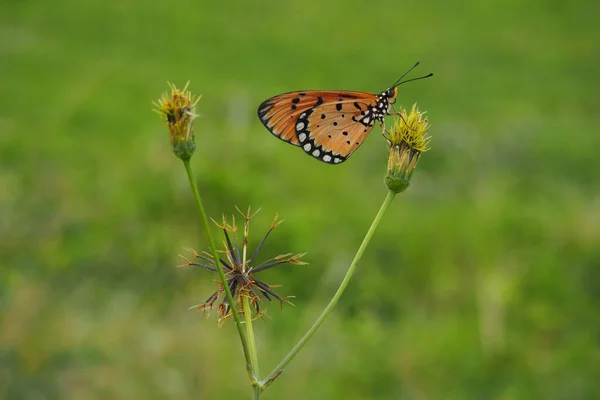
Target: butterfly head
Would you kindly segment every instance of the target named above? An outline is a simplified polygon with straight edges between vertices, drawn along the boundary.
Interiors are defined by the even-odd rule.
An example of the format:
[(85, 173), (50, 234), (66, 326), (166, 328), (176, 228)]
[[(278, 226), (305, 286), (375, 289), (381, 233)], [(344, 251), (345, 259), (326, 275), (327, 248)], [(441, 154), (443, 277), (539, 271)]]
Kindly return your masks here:
[(396, 88), (398, 87), (394, 87), (387, 89), (384, 93), (386, 97), (387, 97), (389, 102), (393, 104), (394, 103), (397, 96), (398, 89)]
[(396, 87), (392, 87), (385, 91), (385, 93), (386, 97), (390, 100), (394, 100), (398, 94), (398, 88)]

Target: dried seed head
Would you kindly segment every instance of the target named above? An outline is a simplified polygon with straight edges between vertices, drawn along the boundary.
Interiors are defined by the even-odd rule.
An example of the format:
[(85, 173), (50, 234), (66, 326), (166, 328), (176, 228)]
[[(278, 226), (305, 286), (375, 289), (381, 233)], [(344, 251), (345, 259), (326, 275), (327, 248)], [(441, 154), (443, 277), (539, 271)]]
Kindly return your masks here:
[[(283, 264), (300, 265), (307, 265), (301, 259), (304, 254), (295, 254), (289, 253), (276, 256), (262, 262), (257, 262), (259, 253), (270, 234), (281, 222), (276, 217), (270, 227), (253, 253), (248, 252), (248, 243), (250, 227), (250, 221), (257, 213), (251, 213), (249, 208), (246, 213), (239, 211), (244, 219), (243, 236), (239, 247), (236, 235), (237, 229), (234, 216), (230, 225), (224, 217), (221, 224), (214, 222), (224, 233), (224, 250), (220, 252), (225, 255), (218, 260), (223, 267), (231, 293), (238, 311), (243, 315), (243, 299), (247, 297), (254, 310), (253, 319), (265, 316), (265, 311), (260, 308), (262, 300), (260, 296), (269, 301), (276, 298), (283, 306), (283, 302), (294, 305), (288, 300), (294, 296), (284, 297), (280, 296), (273, 290), (275, 286), (256, 279), (255, 274), (267, 269)], [(221, 299), (217, 309), (220, 323), (224, 322), (232, 314), (230, 306), (227, 301), (222, 283), (218, 281), (219, 288), (205, 302), (194, 307), (208, 312), (212, 310), (216, 302)], [(211, 271), (218, 271), (214, 258), (205, 251), (202, 255), (192, 250), (193, 260), (181, 256), (186, 266), (196, 266)]]

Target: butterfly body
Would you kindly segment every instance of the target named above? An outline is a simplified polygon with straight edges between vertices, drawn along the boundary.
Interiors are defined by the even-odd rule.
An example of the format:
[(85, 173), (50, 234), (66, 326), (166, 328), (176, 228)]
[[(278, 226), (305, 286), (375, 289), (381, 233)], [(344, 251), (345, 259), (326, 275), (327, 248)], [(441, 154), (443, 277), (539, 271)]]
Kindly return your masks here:
[(390, 113), (391, 105), (396, 98), (397, 88), (393, 87), (378, 94), (355, 91), (298, 91), (285, 93), (266, 100), (258, 107), (258, 115), (261, 121), (271, 133), (282, 140), (301, 148), (308, 154), (326, 163), (339, 164), (346, 160), (365, 140), (376, 122), (383, 123), (383, 118)]

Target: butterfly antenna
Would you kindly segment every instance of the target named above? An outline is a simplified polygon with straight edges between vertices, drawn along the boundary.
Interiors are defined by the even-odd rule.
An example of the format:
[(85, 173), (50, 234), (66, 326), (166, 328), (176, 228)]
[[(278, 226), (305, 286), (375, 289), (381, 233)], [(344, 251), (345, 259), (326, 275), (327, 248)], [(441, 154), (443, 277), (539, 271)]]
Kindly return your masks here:
[(397, 83), (394, 87), (398, 86), (405, 83), (409, 82), (423, 79), (428, 78), (434, 75), (432, 74), (434, 73), (430, 73), (427, 75), (423, 76), (415, 78), (414, 78)]
[(394, 87), (398, 86), (403, 78), (407, 75), (415, 68), (421, 63), (418, 61), (406, 72), (396, 81), (392, 87)]

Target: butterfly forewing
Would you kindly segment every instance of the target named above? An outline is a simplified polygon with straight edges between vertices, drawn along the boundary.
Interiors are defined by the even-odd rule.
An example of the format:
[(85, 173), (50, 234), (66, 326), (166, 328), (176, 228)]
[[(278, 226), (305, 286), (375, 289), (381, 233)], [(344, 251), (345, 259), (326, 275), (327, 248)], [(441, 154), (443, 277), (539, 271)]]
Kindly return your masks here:
[(305, 92), (289, 92), (266, 100), (259, 106), (258, 115), (261, 121), (269, 131), (282, 140), (298, 146), (299, 144), (295, 130), (296, 122), (301, 114), (314, 106), (316, 99), (311, 96), (307, 96)]
[(365, 123), (363, 117), (369, 108), (376, 104), (376, 95), (370, 93), (353, 91), (302, 91), (286, 93), (264, 101), (259, 107), (258, 114), (261, 121), (271, 133), (285, 141), (303, 148), (306, 153), (324, 162), (337, 164), (346, 160), (363, 142), (373, 126), (373, 121)]

